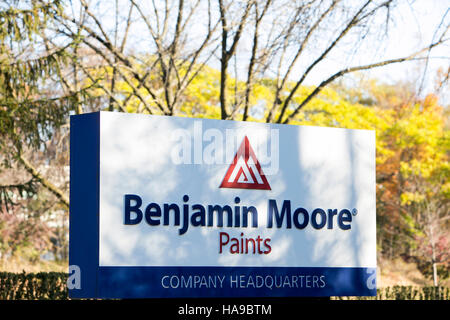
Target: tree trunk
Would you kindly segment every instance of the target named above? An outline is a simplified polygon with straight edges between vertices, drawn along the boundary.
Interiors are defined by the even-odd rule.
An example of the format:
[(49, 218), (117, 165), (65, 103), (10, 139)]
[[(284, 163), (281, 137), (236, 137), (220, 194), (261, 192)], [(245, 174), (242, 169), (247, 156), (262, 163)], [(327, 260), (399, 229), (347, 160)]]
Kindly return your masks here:
[(437, 264), (434, 260), (433, 263), (433, 282), (435, 287), (439, 286), (438, 285), (438, 281), (437, 268)]
[(434, 239), (435, 241), (433, 226), (430, 221), (430, 235), (432, 254), (432, 259), (433, 279), (433, 283), (436, 288), (438, 285), (437, 265), (436, 260), (436, 245)]
[(436, 288), (438, 286), (438, 282), (437, 267), (436, 256), (435, 249), (435, 245), (433, 241), (432, 246), (432, 259), (433, 277), (433, 283)]

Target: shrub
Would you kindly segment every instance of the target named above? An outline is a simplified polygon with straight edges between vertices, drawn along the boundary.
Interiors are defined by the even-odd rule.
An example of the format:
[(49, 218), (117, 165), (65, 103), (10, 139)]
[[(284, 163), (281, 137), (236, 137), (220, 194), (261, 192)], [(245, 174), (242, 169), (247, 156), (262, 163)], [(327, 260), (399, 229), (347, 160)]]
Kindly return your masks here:
[(394, 286), (390, 287), (381, 288), (377, 289), (377, 297), (333, 297), (334, 299), (341, 300), (407, 300), (450, 300), (450, 289), (447, 287), (437, 287), (431, 286), (425, 287), (403, 286)]
[(68, 299), (68, 292), (66, 284), (68, 275), (66, 273), (58, 272), (22, 273), (0, 272), (0, 299), (7, 300), (21, 299), (32, 300), (55, 300)]

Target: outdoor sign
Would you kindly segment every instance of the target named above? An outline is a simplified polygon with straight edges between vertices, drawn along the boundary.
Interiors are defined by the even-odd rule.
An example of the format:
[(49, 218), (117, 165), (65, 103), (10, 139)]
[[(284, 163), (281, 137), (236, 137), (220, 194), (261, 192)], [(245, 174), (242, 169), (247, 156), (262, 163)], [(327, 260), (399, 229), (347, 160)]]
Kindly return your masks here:
[(102, 112), (71, 116), (69, 294), (75, 298), (224, 297), (361, 296), (376, 295), (375, 131), (319, 127)]

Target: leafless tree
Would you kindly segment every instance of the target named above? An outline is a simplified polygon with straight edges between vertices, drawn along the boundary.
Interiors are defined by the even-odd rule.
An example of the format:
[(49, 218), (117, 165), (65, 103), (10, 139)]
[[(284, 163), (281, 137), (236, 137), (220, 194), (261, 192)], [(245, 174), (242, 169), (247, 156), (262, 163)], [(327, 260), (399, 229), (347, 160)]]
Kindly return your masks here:
[[(132, 96), (139, 99), (141, 106), (137, 111), (153, 114), (174, 115), (182, 102), (183, 93), (198, 73), (209, 60), (216, 50), (217, 30), (219, 26), (219, 19), (214, 16), (210, 1), (134, 1), (115, 1), (110, 3), (81, 0), (76, 3), (72, 1), (72, 7), (59, 17), (59, 26), (49, 33), (62, 35), (74, 39), (79, 39), (79, 46), (85, 54), (90, 51), (94, 59), (85, 59), (74, 50), (75, 62), (73, 72), (61, 75), (67, 84), (77, 84), (76, 77), (91, 78), (93, 68), (104, 69), (106, 75), (110, 74), (109, 85), (101, 84), (101, 88), (108, 98), (109, 110), (125, 111), (126, 104)], [(119, 92), (116, 85), (119, 78), (130, 86), (132, 93)]]
[[(431, 49), (447, 41), (448, 22), (444, 20), (431, 43), (403, 57), (390, 57), (369, 63), (359, 65), (351, 58), (358, 54), (359, 49), (372, 42), (375, 36), (382, 34), (388, 37), (390, 22), (399, 0), (370, 0), (352, 2), (337, 0), (274, 1), (270, 0), (200, 0), (186, 1), (182, 0), (160, 1), (116, 0), (112, 2), (89, 0), (72, 1), (58, 20), (59, 24), (45, 34), (48, 50), (58, 47), (58, 42), (49, 39), (58, 35), (74, 41), (72, 70), (60, 74), (65, 88), (71, 92), (76, 92), (82, 78), (95, 81), (92, 71), (101, 69), (108, 82), (97, 83), (105, 95), (109, 110), (126, 111), (127, 104), (133, 96), (141, 103), (137, 111), (153, 114), (175, 115), (186, 99), (185, 91), (206, 64), (220, 70), (219, 99), (221, 119), (238, 119), (247, 120), (253, 107), (251, 101), (252, 91), (256, 82), (265, 79), (273, 80), (273, 92), (272, 103), (264, 108), (266, 122), (289, 123), (321, 90), (335, 80), (351, 72), (366, 70), (409, 60), (428, 57)], [(326, 75), (300, 103), (293, 102), (300, 87), (324, 64), (337, 57), (343, 60), (342, 68)], [(131, 88), (131, 92), (120, 92), (117, 86), (118, 81), (124, 82)], [(230, 88), (230, 77), (234, 78), (234, 88)], [(228, 95), (234, 90), (234, 99)]]

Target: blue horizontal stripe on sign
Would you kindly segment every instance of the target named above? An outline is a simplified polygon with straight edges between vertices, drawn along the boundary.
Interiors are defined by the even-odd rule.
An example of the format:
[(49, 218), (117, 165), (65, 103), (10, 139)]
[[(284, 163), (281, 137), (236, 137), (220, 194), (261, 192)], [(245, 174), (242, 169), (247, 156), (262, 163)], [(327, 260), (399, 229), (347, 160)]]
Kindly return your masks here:
[(99, 298), (163, 298), (206, 297), (301, 297), (354, 296), (376, 296), (376, 287), (375, 282), (376, 268), (340, 268), (318, 267), (179, 267), (153, 266), (151, 267), (99, 267), (98, 278), (98, 292)]

